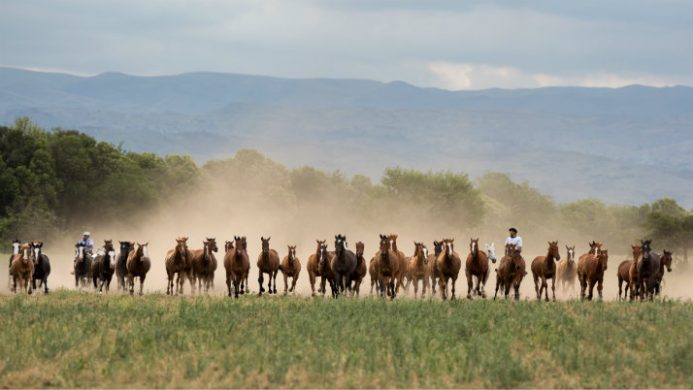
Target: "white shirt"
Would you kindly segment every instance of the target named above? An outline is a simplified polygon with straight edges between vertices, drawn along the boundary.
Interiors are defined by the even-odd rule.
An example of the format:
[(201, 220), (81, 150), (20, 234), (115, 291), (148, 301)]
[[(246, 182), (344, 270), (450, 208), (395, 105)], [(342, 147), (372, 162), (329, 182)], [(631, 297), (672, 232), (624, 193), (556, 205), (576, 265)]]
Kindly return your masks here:
[(506, 239), (505, 244), (506, 245), (511, 244), (518, 248), (522, 248), (523, 242), (522, 243), (522, 238), (519, 236), (514, 237), (516, 238), (509, 237)]

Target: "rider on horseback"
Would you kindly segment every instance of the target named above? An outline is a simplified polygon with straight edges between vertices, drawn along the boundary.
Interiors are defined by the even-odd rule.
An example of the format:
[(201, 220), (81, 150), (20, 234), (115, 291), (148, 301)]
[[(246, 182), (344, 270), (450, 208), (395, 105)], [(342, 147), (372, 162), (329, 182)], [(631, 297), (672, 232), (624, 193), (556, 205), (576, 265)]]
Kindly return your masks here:
[[(93, 256), (93, 251), (94, 243), (92, 239), (90, 237), (90, 232), (86, 231), (85, 231), (82, 238), (77, 242), (76, 246), (83, 246), (84, 248), (84, 252), (89, 258), (90, 260)], [(73, 267), (77, 262), (77, 259), (76, 257), (73, 263)], [(74, 275), (74, 271), (70, 273)]]
[(506, 247), (509, 244), (514, 245), (516, 249), (518, 249), (521, 253), (523, 242), (521, 237), (517, 235), (518, 232), (516, 228), (512, 227), (509, 230), (509, 236), (506, 240), (505, 243)]

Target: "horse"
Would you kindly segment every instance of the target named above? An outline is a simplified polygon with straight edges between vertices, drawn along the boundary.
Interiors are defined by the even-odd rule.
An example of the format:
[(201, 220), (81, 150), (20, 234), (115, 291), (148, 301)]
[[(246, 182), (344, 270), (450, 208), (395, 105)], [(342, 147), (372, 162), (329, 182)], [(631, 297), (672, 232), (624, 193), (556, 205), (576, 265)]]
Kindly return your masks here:
[(397, 284), (396, 288), (398, 293), (400, 290), (400, 288), (404, 287), (404, 283), (406, 278), (408, 278), (408, 258), (404, 252), (398, 250), (397, 243), (398, 234), (389, 234), (388, 237), (390, 241), (391, 248), (397, 256), (399, 263), (399, 272), (397, 276)]
[(360, 290), (360, 286), (367, 273), (367, 268), (364, 256), (365, 247), (363, 242), (360, 241), (355, 244), (356, 252), (355, 252), (357, 264), (355, 269), (350, 278), (353, 283), (351, 287), (352, 295), (355, 293), (358, 297)]
[(265, 238), (261, 236), (262, 250), (258, 257), (257, 264), (259, 271), (258, 281), (260, 288), (259, 295), (261, 296), (265, 290), (263, 286), (263, 274), (268, 273), (268, 294), (277, 294), (276, 285), (276, 277), (278, 273), (280, 263), (279, 256), (276, 250), (270, 248), (269, 244), (271, 237)]
[(151, 267), (151, 262), (148, 256), (148, 242), (143, 244), (137, 243), (135, 247), (133, 247), (129, 253), (126, 264), (128, 272), (128, 279), (129, 291), (132, 296), (134, 293), (134, 279), (139, 276), (140, 284), (139, 295), (143, 295), (143, 286), (147, 273)]
[(170, 295), (174, 294), (174, 278), (177, 273), (177, 278), (175, 282), (175, 294), (183, 294), (185, 278), (187, 274), (188, 263), (192, 261), (192, 251), (188, 250), (187, 243), (188, 237), (179, 237), (175, 239), (176, 243), (176, 247), (168, 251), (165, 257), (165, 265), (168, 278), (166, 295)]
[(641, 300), (645, 299), (646, 294), (651, 301), (659, 289), (657, 274), (659, 272), (661, 260), (661, 256), (651, 251), (651, 240), (641, 240), (641, 254), (638, 261), (637, 270), (636, 288), (639, 293)]
[[(641, 247), (640, 245), (632, 245), (633, 259), (627, 259), (620, 263), (617, 270), (617, 276), (619, 289), (618, 296), (619, 300), (623, 299), (627, 299), (629, 290), (631, 293), (631, 299), (633, 294), (633, 289), (635, 284), (631, 278), (631, 271), (637, 279), (637, 269), (634, 265), (640, 255)], [(625, 290), (622, 289), (624, 281), (626, 283)], [(621, 297), (623, 292), (623, 298)]]
[(102, 293), (104, 285), (106, 286), (106, 291), (109, 292), (110, 285), (116, 266), (116, 253), (111, 240), (104, 240), (103, 253), (99, 253), (95, 258), (92, 264), (92, 277), (93, 283), (95, 290), (98, 286), (98, 291)]
[(337, 296), (341, 293), (346, 293), (347, 289), (351, 287), (351, 277), (355, 270), (357, 264), (356, 255), (352, 251), (348, 249), (347, 244), (346, 236), (339, 234), (335, 236), (335, 255), (331, 262), (331, 265), (334, 276), (337, 289)]
[(29, 294), (32, 294), (33, 290), (33, 285), (34, 263), (33, 254), (29, 243), (24, 243), (20, 245), (18, 254), (14, 255), (12, 261), (10, 269), (10, 275), (12, 276), (13, 280), (12, 292), (17, 292), (18, 285), (20, 290), (25, 291)]
[(602, 300), (603, 277), (608, 265), (608, 251), (601, 249), (601, 243), (593, 242), (589, 244), (591, 248), (589, 253), (581, 255), (578, 261), (577, 268), (578, 279), (580, 283), (581, 291), (580, 293), (581, 299), (585, 300), (585, 291), (589, 286), (589, 292), (587, 296), (588, 301), (593, 299), (593, 289), (596, 283), (599, 297)]
[(436, 288), (438, 275), (437, 275), (435, 267), (435, 262), (438, 257), (442, 252), (443, 248), (443, 240), (439, 241), (433, 241), (434, 254), (429, 254), (428, 258), (428, 262), (430, 270), (429, 272), (431, 281), (430, 283), (431, 289), (431, 296), (436, 296)]
[(120, 246), (120, 250), (116, 262), (116, 266), (115, 271), (118, 285), (118, 289), (125, 291), (127, 288), (125, 279), (127, 275), (127, 268), (126, 264), (129, 253), (133, 247), (135, 243), (128, 241), (119, 241)]
[(91, 264), (92, 260), (90, 256), (86, 253), (85, 249), (85, 245), (82, 243), (77, 243), (75, 247), (76, 247), (76, 256), (74, 262), (75, 288), (77, 288), (81, 285), (83, 288), (87, 283), (87, 279), (90, 275), (91, 271)]
[(378, 277), (378, 285), (380, 292), (380, 296), (384, 297), (386, 293), (393, 300), (396, 296), (396, 289), (395, 285), (396, 279), (401, 272), (399, 268), (401, 263), (400, 262), (399, 256), (392, 248), (391, 240), (388, 236), (381, 234), (380, 239), (379, 251), (375, 254), (375, 270)]
[(243, 294), (249, 291), (244, 291), (244, 286), (247, 290), (247, 280), (250, 267), (249, 258), (247, 254), (247, 242), (246, 237), (234, 236), (234, 243), (227, 242), (225, 246), (226, 252), (224, 258), (224, 265), (226, 272), (226, 281), (229, 298), (231, 295), (231, 285), (233, 282), (234, 290), (234, 297), (238, 298), (239, 294)]
[(664, 269), (666, 268), (668, 273), (672, 271), (673, 253), (663, 249), (663, 254), (660, 259), (660, 266), (659, 270), (656, 275), (657, 282), (657, 286), (656, 295), (659, 295), (661, 292), (664, 273)]
[(331, 263), (333, 258), (330, 254), (327, 248), (327, 244), (323, 241), (318, 250), (318, 273), (321, 277), (320, 290), (324, 296), (326, 289), (326, 283), (329, 283), (331, 290), (332, 297), (337, 299), (337, 285), (336, 285)]
[(557, 268), (556, 274), (556, 278), (557, 282), (561, 284), (563, 293), (565, 293), (567, 289), (566, 285), (569, 285), (573, 292), (575, 288), (575, 281), (577, 277), (577, 270), (575, 260), (575, 246), (570, 247), (566, 245), (567, 254), (566, 258), (559, 261)]
[(435, 268), (438, 275), (438, 280), (439, 286), (443, 300), (447, 300), (447, 292), (448, 280), (450, 280), (451, 286), (451, 299), (455, 299), (455, 284), (461, 268), (461, 260), (458, 253), (454, 251), (454, 239), (443, 239), (444, 249), (435, 261)]
[[(545, 293), (545, 300), (549, 302), (548, 291), (548, 284), (547, 279), (551, 279), (552, 299), (554, 301), (556, 300), (555, 295), (556, 267), (557, 269), (555, 262), (560, 260), (558, 241), (548, 241), (549, 245), (546, 256), (539, 256), (535, 257), (531, 264), (531, 269), (533, 276), (537, 298), (540, 302), (541, 299), (542, 289)], [(541, 284), (538, 283), (541, 279)]]
[(409, 258), (408, 265), (408, 274), (410, 279), (414, 285), (414, 297), (416, 298), (418, 291), (419, 279), (422, 285), (422, 298), (425, 296), (427, 287), (429, 287), (430, 276), (429, 257), (428, 249), (426, 247), (422, 242), (414, 242), (415, 246), (415, 252), (413, 256)]
[[(300, 274), (301, 268), (301, 264), (300, 260), (296, 256), (296, 246), (288, 245), (288, 255), (283, 258), (279, 268), (282, 273), (285, 287), (284, 292), (285, 296), (289, 292), (295, 292), (296, 283)], [(290, 276), (292, 279), (292, 283), (291, 288), (288, 288), (288, 279)]]
[(13, 258), (19, 253), (19, 250), (21, 243), (18, 239), (14, 239), (12, 242), (12, 246), (13, 250), (11, 255), (9, 256), (8, 269), (8, 288), (11, 288), (12, 282), (12, 276), (9, 270), (11, 269), (12, 265)]
[(51, 269), (50, 261), (47, 255), (43, 254), (42, 251), (43, 242), (37, 241), (32, 241), (30, 245), (33, 252), (34, 270), (32, 281), (32, 289), (37, 289), (36, 282), (38, 280), (40, 281), (38, 287), (44, 286), (44, 294), (48, 294), (49, 290), (47, 284), (48, 276), (50, 275)]
[(191, 271), (192, 278), (191, 287), (194, 293), (196, 283), (201, 293), (204, 286), (205, 292), (208, 292), (210, 287), (213, 287), (214, 271), (218, 265), (214, 254), (218, 249), (215, 238), (206, 238), (203, 242), (203, 249), (192, 250)]
[[(489, 276), (489, 257), (487, 253), (479, 250), (478, 238), (474, 239), (470, 239), (470, 252), (466, 258), (465, 271), (468, 287), (467, 299), (472, 299), (472, 291), (475, 294), (484, 298), (486, 297), (485, 290), (485, 285)], [(496, 261), (495, 256), (491, 258), (494, 265)], [(474, 288), (474, 279), (476, 276), (476, 288)], [(486, 250), (490, 249), (487, 245)]]
[[(316, 240), (317, 246), (316, 252), (310, 255), (307, 264), (307, 269), (312, 292), (311, 295), (314, 296), (315, 294), (315, 285), (317, 277), (321, 276), (320, 271), (320, 263), (319, 263), (321, 252), (322, 245), (327, 242), (324, 240)], [(320, 289), (320, 286), (317, 291), (320, 292), (324, 295), (325, 291)]]
[(511, 287), (514, 289), (514, 299), (519, 301), (520, 295), (519, 291), (522, 280), (527, 273), (525, 269), (526, 265), (525, 261), (521, 254), (521, 249), (511, 244), (506, 244), (505, 249), (505, 254), (501, 259), (498, 267), (496, 271), (497, 280), (495, 289), (494, 300), (496, 299), (499, 289), (503, 287), (505, 299), (509, 297)]

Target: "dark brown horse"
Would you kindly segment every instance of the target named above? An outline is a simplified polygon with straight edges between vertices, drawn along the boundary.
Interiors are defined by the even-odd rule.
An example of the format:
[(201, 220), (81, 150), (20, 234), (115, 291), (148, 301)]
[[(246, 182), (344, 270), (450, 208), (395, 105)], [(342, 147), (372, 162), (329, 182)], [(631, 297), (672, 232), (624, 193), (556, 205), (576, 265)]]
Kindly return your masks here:
[[(167, 289), (167, 295), (178, 294), (183, 294), (185, 279), (187, 275), (187, 270), (192, 259), (192, 251), (188, 250), (187, 243), (188, 237), (178, 237), (176, 240), (176, 246), (167, 252), (165, 259), (165, 265), (168, 278)], [(177, 276), (174, 289), (174, 279), (177, 275)]]
[(447, 300), (447, 288), (449, 282), (451, 285), (451, 299), (455, 299), (455, 286), (461, 267), (461, 260), (458, 253), (454, 251), (454, 239), (443, 239), (443, 251), (438, 257), (435, 262), (435, 267), (438, 277), (438, 281), (441, 294), (443, 300)]
[(425, 297), (426, 291), (429, 286), (430, 276), (429, 255), (428, 250), (422, 242), (414, 242), (415, 246), (415, 251), (414, 256), (410, 257), (408, 263), (408, 275), (414, 286), (414, 295), (416, 299), (418, 292), (418, 287), (419, 281), (421, 281), (422, 287), (422, 291), (421, 298)]
[(346, 236), (339, 234), (335, 236), (335, 253), (331, 264), (337, 288), (337, 295), (342, 294), (346, 294), (348, 289), (351, 287), (351, 277), (355, 271), (357, 263), (356, 256), (352, 251), (348, 249)]
[(326, 289), (326, 281), (330, 285), (332, 297), (337, 298), (337, 291), (338, 287), (335, 282), (335, 277), (332, 266), (333, 256), (329, 252), (326, 244), (323, 242), (320, 246), (318, 253), (318, 271), (321, 278), (321, 283), (320, 290), (324, 296)]
[(76, 250), (76, 254), (74, 262), (75, 287), (77, 288), (81, 286), (84, 287), (87, 285), (87, 279), (91, 272), (91, 257), (86, 253), (84, 244), (78, 243), (75, 246)]
[(265, 238), (261, 236), (262, 250), (258, 257), (257, 264), (259, 272), (258, 281), (260, 288), (259, 295), (261, 296), (265, 290), (263, 286), (263, 274), (268, 273), (268, 294), (277, 294), (276, 285), (276, 279), (279, 269), (280, 261), (279, 256), (276, 250), (270, 248), (270, 244), (269, 244), (271, 237)]
[(575, 246), (570, 247), (566, 245), (567, 254), (566, 259), (560, 260), (558, 264), (556, 278), (558, 283), (560, 283), (562, 287), (562, 291), (565, 293), (568, 285), (573, 292), (575, 288), (575, 282), (577, 278), (577, 268), (575, 260)]
[(206, 293), (213, 286), (214, 272), (217, 266), (217, 261), (214, 253), (219, 251), (217, 245), (215, 238), (206, 238), (203, 242), (203, 248), (192, 251), (191, 271), (192, 279), (191, 286), (194, 293), (195, 285), (196, 283), (199, 291), (202, 292), (203, 286)]
[(524, 276), (527, 274), (525, 261), (521, 254), (521, 248), (517, 248), (511, 244), (507, 244), (505, 248), (505, 254), (501, 259), (498, 268), (496, 269), (497, 277), (494, 299), (496, 299), (499, 289), (503, 288), (504, 295), (506, 299), (509, 297), (510, 289), (513, 288), (515, 300), (519, 300), (520, 296), (519, 289)]
[(234, 242), (225, 244), (226, 252), (224, 258), (224, 265), (226, 273), (226, 282), (229, 298), (232, 294), (231, 285), (233, 282), (233, 288), (234, 298), (249, 291), (244, 291), (244, 282), (247, 290), (247, 280), (250, 267), (249, 258), (247, 254), (247, 242), (246, 237), (234, 236)]
[[(634, 266), (634, 264), (640, 256), (641, 247), (638, 245), (631, 246), (632, 249), (633, 259), (628, 259), (620, 263), (617, 270), (617, 275), (619, 290), (618, 294), (619, 300), (623, 299), (627, 299), (629, 291), (631, 291), (631, 299), (632, 295), (631, 287), (634, 287), (634, 283), (632, 283), (631, 277), (631, 273), (632, 269), (637, 274), (637, 267)], [(622, 289), (624, 281), (625, 283), (625, 290)]]
[(661, 261), (661, 256), (653, 252), (651, 248), (651, 240), (642, 240), (641, 242), (642, 252), (639, 258), (637, 266), (637, 273), (636, 288), (639, 293), (640, 299), (642, 300), (648, 297), (651, 301), (659, 289), (657, 274), (659, 272)]
[(376, 262), (375, 267), (376, 273), (378, 277), (378, 286), (380, 290), (380, 296), (384, 297), (386, 293), (393, 300), (396, 296), (396, 288), (395, 284), (400, 273), (400, 260), (399, 256), (392, 248), (391, 240), (388, 236), (381, 234), (380, 237), (380, 241), (379, 250), (374, 257)]
[(10, 269), (10, 275), (12, 276), (13, 280), (12, 292), (16, 293), (18, 286), (21, 291), (25, 291), (29, 294), (32, 294), (33, 290), (32, 286), (34, 269), (34, 264), (33, 255), (29, 243), (22, 243), (19, 248), (19, 253), (13, 256), (13, 257)]
[(663, 249), (663, 254), (660, 259), (660, 266), (658, 271), (656, 275), (657, 286), (656, 295), (659, 295), (661, 292), (663, 279), (666, 267), (667, 272), (672, 272), (673, 253)]
[(359, 296), (360, 286), (367, 273), (367, 269), (366, 262), (364, 257), (364, 253), (365, 247), (363, 242), (359, 241), (355, 245), (356, 252), (355, 252), (357, 263), (356, 267), (350, 278), (353, 284), (351, 285), (352, 294), (356, 294), (356, 296)]
[(44, 294), (48, 294), (49, 290), (47, 284), (49, 274), (50, 276), (51, 268), (50, 261), (47, 255), (42, 252), (43, 242), (39, 241), (32, 241), (30, 245), (33, 253), (34, 267), (34, 271), (32, 279), (32, 288), (35, 289), (37, 288), (36, 282), (38, 279), (39, 283), (38, 288), (44, 287)]
[(127, 276), (127, 269), (126, 265), (128, 256), (130, 252), (134, 246), (134, 243), (129, 241), (119, 241), (120, 246), (120, 250), (116, 262), (116, 269), (115, 271), (118, 285), (118, 289), (123, 291), (127, 290), (126, 282), (125, 280)]
[[(603, 281), (603, 277), (608, 265), (608, 250), (601, 250), (601, 244), (594, 242), (590, 244), (590, 252), (581, 256), (578, 261), (577, 270), (581, 288), (580, 298), (585, 300), (585, 290), (589, 288), (587, 299), (592, 301), (593, 295), (593, 289), (596, 283), (599, 297), (602, 300)], [(594, 253), (596, 250), (596, 256)]]
[[(301, 264), (300, 260), (296, 255), (296, 246), (288, 245), (288, 254), (282, 260), (280, 267), (280, 271), (282, 272), (285, 286), (284, 292), (285, 296), (288, 292), (295, 292), (296, 283), (300, 274), (301, 270)], [(288, 286), (288, 278), (292, 278), (292, 283), (290, 289)]]
[[(476, 295), (486, 298), (485, 285), (489, 276), (489, 259), (486, 252), (479, 250), (479, 239), (470, 239), (470, 252), (466, 258), (465, 271), (468, 287), (467, 299), (472, 299), (472, 291)], [(474, 278), (476, 278), (476, 287), (474, 287)], [(496, 259), (492, 258), (493, 263), (495, 263)]]
[(104, 245), (95, 258), (92, 264), (92, 276), (94, 288), (98, 288), (98, 292), (103, 292), (104, 285), (106, 288), (107, 293), (110, 289), (110, 285), (116, 266), (116, 253), (113, 245), (112, 240), (104, 240)]
[(151, 262), (148, 253), (148, 243), (141, 244), (137, 243), (129, 253), (126, 265), (128, 272), (128, 280), (130, 295), (134, 294), (135, 277), (138, 277), (140, 282), (139, 295), (143, 295), (143, 285), (147, 274), (151, 267)]
[(555, 263), (560, 260), (560, 255), (558, 245), (558, 241), (550, 241), (546, 256), (535, 257), (531, 264), (531, 270), (533, 274), (535, 289), (537, 296), (537, 300), (541, 300), (542, 291), (545, 291), (545, 300), (549, 302), (548, 289), (548, 284), (547, 279), (551, 279), (552, 299), (555, 302), (555, 285), (557, 268)]

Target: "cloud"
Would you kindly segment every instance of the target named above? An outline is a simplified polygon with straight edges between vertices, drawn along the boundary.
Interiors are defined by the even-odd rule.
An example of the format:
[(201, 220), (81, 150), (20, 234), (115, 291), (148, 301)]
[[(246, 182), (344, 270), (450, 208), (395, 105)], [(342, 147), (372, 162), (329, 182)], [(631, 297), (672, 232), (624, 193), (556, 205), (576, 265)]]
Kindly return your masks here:
[(661, 87), (688, 84), (692, 83), (693, 77), (674, 77), (637, 73), (615, 73), (605, 72), (589, 73), (581, 75), (569, 75), (565, 76), (545, 73), (530, 73), (511, 66), (496, 66), (485, 64), (438, 62), (428, 63), (428, 69), (434, 77), (436, 85), (444, 89), (459, 90), (469, 90), (491, 88), (530, 88), (554, 86), (567, 86), (600, 87), (614, 88), (637, 84)]

